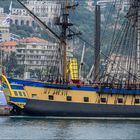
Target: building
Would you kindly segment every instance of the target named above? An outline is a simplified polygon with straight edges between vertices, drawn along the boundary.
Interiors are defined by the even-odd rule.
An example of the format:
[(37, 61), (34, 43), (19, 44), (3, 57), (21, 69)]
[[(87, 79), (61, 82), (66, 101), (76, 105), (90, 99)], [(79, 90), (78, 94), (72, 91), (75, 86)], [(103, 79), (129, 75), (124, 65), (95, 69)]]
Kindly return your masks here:
[(85, 1), (87, 2), (87, 8), (88, 10), (93, 12), (94, 8), (93, 7), (93, 0), (89, 0)]
[[(13, 52), (15, 52), (17, 56), (18, 64), (21, 65), (26, 65), (27, 67), (27, 69), (31, 69), (33, 70), (38, 69), (45, 68), (49, 66), (57, 66), (59, 60), (58, 59), (58, 58), (60, 54), (58, 52), (59, 48), (58, 44), (50, 42), (46, 40), (36, 37), (30, 37), (22, 39), (15, 41), (4, 41), (0, 43), (0, 51), (4, 52), (3, 53), (3, 59), (5, 59), (9, 58), (10, 54)], [(73, 50), (68, 44), (67, 49), (67, 57), (69, 58), (73, 57)]]
[(0, 21), (0, 42), (10, 41), (14, 40), (12, 41), (18, 41), (20, 38), (20, 36), (12, 33), (10, 33), (10, 25), (9, 24), (5, 24), (1, 23), (4, 21)]
[(2, 24), (2, 21), (0, 21), (0, 42), (5, 41), (9, 41), (10, 40), (10, 36), (9, 25), (5, 24)]
[[(107, 76), (108, 74), (111, 78), (112, 80), (112, 76), (113, 77), (120, 80), (125, 81), (129, 78), (132, 77), (131, 79), (132, 81), (134, 77), (132, 75), (128, 76), (130, 72), (131, 73), (132, 73), (136, 71), (136, 65), (133, 64), (136, 64), (136, 61), (134, 57), (126, 56), (128, 55), (124, 55), (118, 54), (120, 55), (113, 54), (110, 56), (110, 60), (107, 66)], [(129, 65), (132, 64), (134, 65)]]
[(29, 0), (26, 2), (26, 6), (36, 14), (37, 16), (42, 17), (49, 17), (51, 18), (60, 16), (61, 6), (61, 4), (54, 0), (55, 1), (49, 0)]
[(16, 52), (16, 48), (17, 42), (15, 41), (5, 41), (0, 43), (0, 49), (1, 47), (0, 52), (2, 52), (2, 58), (3, 56), (2, 60), (10, 59), (9, 58), (9, 57), (12, 52)]
[(27, 71), (31, 69), (31, 70), (40, 69), (46, 68), (50, 66), (56, 66), (58, 63), (58, 45), (54, 43), (49, 42), (46, 40), (35, 37), (28, 37), (30, 38), (20, 39), (16, 47), (16, 51), (18, 63), (20, 65), (25, 65), (27, 70)]
[[(52, 25), (54, 21), (55, 18), (60, 16), (61, 8), (61, 4), (57, 2), (49, 0), (48, 1), (44, 0), (39, 1), (35, 0), (28, 0), (27, 2), (26, 0), (25, 6), (27, 7), (38, 17), (45, 23), (49, 25)], [(33, 26), (33, 28), (36, 24), (34, 20), (28, 13), (24, 8), (12, 8), (11, 11), (10, 20), (11, 18), (11, 24), (22, 25)], [(7, 14), (5, 12), (4, 14), (4, 9), (2, 8), (0, 8), (0, 20), (2, 21), (6, 18)]]
[[(112, 4), (115, 5), (113, 4), (117, 5), (115, 7), (119, 10), (121, 11), (119, 12), (123, 12), (127, 10), (129, 5), (129, 1), (128, 0), (118, 1), (114, 2), (114, 0), (95, 0), (97, 1), (93, 3), (96, 4), (101, 5), (101, 7), (103, 7), (108, 4)], [(89, 0), (89, 1), (90, 1), (91, 0)]]
[(5, 41), (9, 41), (10, 39), (10, 30), (9, 32), (10, 28), (8, 27), (10, 27), (8, 23), (7, 25), (5, 18), (6, 20), (7, 14), (4, 13), (4, 9), (0, 7), (0, 42)]
[[(57, 3), (59, 2), (52, 1), (48, 1), (44, 0), (40, 1), (34, 0), (29, 0), (25, 3), (26, 7), (27, 7), (38, 17), (45, 23), (51, 25), (52, 25), (53, 22), (55, 17), (59, 17), (60, 15), (61, 8), (61, 4)], [(35, 22), (34, 20), (28, 13), (25, 9), (21, 8), (12, 8), (11, 15), (11, 24), (22, 25), (35, 26)]]
[(2, 8), (0, 8), (0, 42), (9, 41), (14, 40), (18, 41), (16, 40), (20, 39), (20, 36), (15, 34), (10, 33), (10, 16), (8, 14), (4, 13), (4, 9)]
[(4, 10), (1, 6), (0, 9), (0, 14), (4, 13)]

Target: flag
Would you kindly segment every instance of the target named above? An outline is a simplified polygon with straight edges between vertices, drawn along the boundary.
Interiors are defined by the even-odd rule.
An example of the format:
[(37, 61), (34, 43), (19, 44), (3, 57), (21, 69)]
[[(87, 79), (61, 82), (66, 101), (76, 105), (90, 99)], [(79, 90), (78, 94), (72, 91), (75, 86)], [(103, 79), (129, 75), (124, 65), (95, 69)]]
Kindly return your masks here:
[(12, 0), (9, 7), (10, 14), (12, 10)]
[(9, 25), (10, 23), (11, 18), (10, 18), (12, 10), (12, 0), (9, 7), (9, 13), (2, 23), (4, 25)]
[(11, 17), (10, 19), (10, 14), (8, 15), (7, 16), (3, 21), (2, 24), (5, 25), (9, 25), (10, 23)]

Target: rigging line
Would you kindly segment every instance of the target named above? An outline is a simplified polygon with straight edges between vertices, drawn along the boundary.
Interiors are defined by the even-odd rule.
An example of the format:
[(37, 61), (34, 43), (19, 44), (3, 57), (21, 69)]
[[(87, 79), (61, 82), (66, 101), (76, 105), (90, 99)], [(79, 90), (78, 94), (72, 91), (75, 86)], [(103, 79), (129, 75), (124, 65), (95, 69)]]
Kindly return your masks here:
[[(114, 50), (113, 52), (112, 50), (112, 56), (113, 54), (113, 53), (115, 50), (116, 49), (118, 48), (118, 44), (117, 41), (118, 43), (120, 38), (121, 40), (124, 35), (127, 25), (126, 21), (123, 23), (125, 23), (123, 27), (122, 25), (123, 28), (120, 33), (118, 38), (117, 38), (115, 43), (114, 44), (115, 47), (111, 47), (115, 49)], [(108, 64), (111, 63), (107, 58), (106, 66), (106, 70), (105, 71), (104, 76), (108, 73), (107, 70)], [(111, 60), (114, 62), (116, 60)], [(110, 57), (111, 55), (111, 54), (109, 55)]]
[[(101, 36), (102, 40), (101, 41), (101, 46), (102, 46), (104, 38), (105, 36), (106, 38), (105, 34), (107, 29), (107, 25), (110, 17), (111, 17), (113, 9), (114, 7), (115, 9), (114, 5), (115, 5), (117, 0), (115, 0), (112, 4), (112, 5), (109, 10), (108, 12), (107, 21), (106, 19), (104, 30)], [(112, 22), (112, 24), (113, 24), (113, 23)]]
[[(131, 42), (130, 41), (129, 39), (128, 42), (130, 42), (130, 47), (132, 47), (132, 50), (130, 50), (130, 62), (129, 62), (129, 72), (131, 72), (132, 71), (133, 74), (133, 71), (132, 71), (134, 69), (132, 68), (132, 61), (133, 61), (133, 51), (134, 51), (134, 48), (133, 47), (135, 46), (133, 44), (134, 42), (133, 41), (134, 41), (134, 32), (132, 32), (132, 34), (129, 35), (132, 36), (132, 39)], [(132, 78), (128, 75), (128, 85), (130, 85), (130, 83)], [(132, 27), (133, 30), (133, 27)], [(133, 35), (133, 36), (132, 35)]]
[[(120, 10), (118, 10), (117, 17), (115, 23), (115, 25), (112, 37), (110, 44), (112, 44), (110, 46), (114, 45), (113, 44), (113, 41), (115, 36), (118, 23), (118, 22), (120, 18)], [(107, 55), (110, 55), (112, 47), (110, 47), (109, 54)], [(120, 6), (121, 4), (122, 0), (121, 2), (120, 0)]]
[[(60, 58), (61, 56), (60, 56), (60, 46), (58, 45), (58, 48), (57, 49), (58, 51), (56, 53), (57, 53), (57, 60), (58, 62), (57, 62), (57, 75), (58, 75), (58, 77), (60, 76), (60, 73), (59, 73), (59, 64), (61, 63), (59, 62), (60, 61)], [(58, 61), (59, 60), (59, 61)], [(59, 79), (59, 78), (58, 78)]]
[[(112, 43), (112, 47), (114, 44), (114, 46), (118, 47), (116, 45), (119, 40), (120, 37), (123, 32), (124, 32), (126, 24), (126, 20), (124, 20), (121, 26), (122, 27), (124, 28), (120, 29), (116, 36), (116, 39), (115, 39), (113, 44)], [(114, 52), (116, 48), (114, 47), (113, 46), (111, 51), (110, 54), (110, 56), (112, 51), (113, 54), (113, 50)]]
[[(127, 30), (128, 23), (128, 21), (124, 27), (124, 31), (123, 29), (120, 36), (121, 41), (120, 39), (119, 43), (120, 41), (119, 46), (117, 43), (116, 41), (115, 47), (116, 45), (117, 52), (118, 52), (121, 45), (120, 45), (122, 41), (123, 37), (125, 37), (125, 30)], [(107, 76), (110, 72), (111, 74), (111, 72), (113, 68), (113, 63), (114, 65), (116, 58), (119, 56), (116, 55), (114, 59), (115, 60), (112, 60), (112, 66), (109, 72), (107, 70), (107, 68), (104, 76), (105, 79), (106, 75), (107, 73)], [(111, 62), (108, 60), (109, 62), (108, 64), (107, 62), (107, 66), (110, 62), (111, 65)], [(109, 66), (105, 67), (108, 68), (108, 67)], [(116, 54), (117, 54), (117, 53), (116, 52)], [(108, 79), (107, 78), (107, 80), (108, 80)]]
[(26, 7), (20, 0), (17, 0), (27, 11), (33, 19), (35, 19), (36, 22), (43, 28), (47, 31), (49, 32), (47, 33), (50, 33), (57, 39), (61, 42), (65, 44), (67, 43), (63, 41), (65, 40), (63, 40), (51, 29), (43, 22), (42, 22), (40, 18), (39, 18), (34, 14), (33, 13), (33, 12)]
[[(113, 62), (115, 63), (110, 65), (112, 65), (111, 68), (110, 72), (108, 72), (108, 76), (107, 81), (111, 82), (112, 84), (113, 82), (115, 77), (117, 80), (116, 75), (117, 77), (120, 71), (121, 62), (123, 58), (123, 57), (119, 55), (116, 55), (115, 58), (116, 62)], [(109, 75), (112, 75), (112, 79), (109, 80)], [(118, 76), (118, 78), (119, 78), (119, 77)], [(120, 82), (120, 79), (119, 80)]]
[[(128, 61), (126, 61), (127, 65), (127, 68), (129, 72), (134, 74), (133, 69), (134, 71), (134, 67), (132, 67), (133, 65), (134, 60), (134, 56), (133, 52), (135, 51), (134, 48), (134, 44), (135, 46), (134, 41), (134, 36), (135, 38), (134, 34), (135, 34), (134, 30), (135, 30), (131, 24), (131, 29), (129, 33), (129, 37), (127, 39), (127, 48), (128, 46), (127, 50), (129, 51), (126, 51), (128, 56)], [(131, 81), (132, 82), (133, 82), (132, 78), (133, 79), (130, 75), (127, 75), (127, 81), (125, 83), (129, 85)]]
[[(121, 52), (122, 50), (123, 45), (124, 46), (126, 41), (125, 41), (128, 35), (129, 28), (130, 24), (128, 23), (126, 27), (126, 31), (124, 33), (122, 37), (120, 37), (121, 39), (119, 43), (118, 45), (117, 43), (118, 49), (116, 53), (115, 51), (116, 56), (114, 60), (114, 64), (115, 66), (115, 62), (118, 57), (119, 57), (120, 60), (118, 61), (117, 65), (117, 69), (114, 70), (117, 71), (119, 70), (118, 64), (119, 66), (121, 61), (122, 56), (119, 56), (123, 53)], [(118, 55), (117, 56), (117, 54), (118, 54)]]
[[(134, 72), (136, 75), (137, 65), (137, 45), (135, 44), (137, 44), (136, 40), (138, 40), (136, 38), (137, 34), (136, 29), (137, 31), (136, 26), (134, 26), (134, 44), (132, 45), (136, 46), (134, 48)], [(136, 80), (137, 79), (133, 78), (133, 81), (136, 82)]]
[[(122, 27), (124, 27), (125, 21), (122, 23)], [(121, 36), (119, 34), (118, 32), (118, 36)], [(122, 32), (122, 30), (119, 31)], [(117, 41), (116, 40), (116, 42), (117, 42)]]
[(125, 31), (126, 26), (127, 24), (127, 20), (124, 20), (121, 26), (122, 27), (124, 28), (120, 29), (116, 36), (116, 40), (115, 38), (114, 42), (112, 42), (112, 46), (116, 46), (115, 47), (111, 47), (113, 48), (110, 50), (109, 56), (110, 55), (114, 52), (117, 47), (117, 43), (120, 41), (118, 40), (122, 38), (120, 37)]
[[(77, 37), (88, 45), (92, 47), (95, 47), (92, 45), (84, 39), (78, 35)], [(119, 67), (134, 77), (139, 80), (139, 78), (137, 76), (130, 73), (125, 69), (121, 67)], [(112, 61), (110, 58), (101, 51), (102, 52), (100, 52), (105, 59), (110, 59), (108, 60)], [(76, 33), (71, 29), (69, 27), (69, 29), (72, 33)]]
[[(116, 72), (114, 75), (117, 74), (119, 73), (117, 72), (122, 73), (122, 69), (121, 72), (119, 68), (118, 69), (118, 65), (119, 65), (123, 67), (125, 67), (121, 65), (123, 64), (124, 66), (123, 62), (124, 63), (123, 61), (125, 57), (124, 53), (125, 51), (125, 49), (126, 48), (122, 48), (128, 46), (128, 42), (125, 41), (129, 38), (130, 27), (130, 23), (128, 26), (129, 26), (125, 37), (123, 40), (125, 40), (120, 44), (121, 48), (120, 50), (121, 52), (120, 53), (121, 57), (120, 55), (120, 60), (118, 60), (118, 63), (116, 67), (117, 67)], [(123, 53), (122, 54), (122, 49), (123, 49)], [(131, 34), (130, 33), (130, 35), (131, 35)], [(113, 81), (112, 80), (112, 82), (113, 82)]]
[[(124, 33), (126, 24), (126, 21), (125, 21), (122, 26), (123, 27), (122, 31), (121, 29), (119, 33), (118, 31), (118, 37), (116, 37), (116, 42), (115, 40), (114, 46), (115, 46), (117, 47), (117, 43), (120, 35), (121, 37), (123, 33)], [(104, 74), (104, 77), (107, 73), (107, 67), (110, 62), (111, 64), (110, 60), (107, 59), (105, 63), (105, 67), (106, 65), (104, 72), (102, 73), (102, 77)], [(115, 51), (115, 48), (116, 47), (111, 47), (114, 48)], [(113, 52), (112, 53), (113, 55)], [(110, 55), (111, 57), (111, 54)], [(108, 54), (108, 56), (109, 56), (109, 55)]]
[[(105, 27), (103, 32), (101, 36), (103, 36), (100, 38), (105, 38), (104, 37), (104, 33), (105, 34), (107, 28), (107, 24), (111, 15), (113, 9), (115, 4), (116, 4), (116, 0), (115, 0), (112, 5), (111, 7), (110, 5), (110, 8), (108, 12), (108, 17), (106, 13), (107, 18), (105, 22)], [(101, 45), (103, 41), (103, 39), (101, 41)]]
[[(51, 76), (56, 76), (55, 75), (54, 71), (55, 72), (56, 72), (55, 69), (56, 65), (55, 67), (55, 61), (57, 60), (58, 54), (59, 53), (54, 52), (54, 54), (49, 56), (51, 57), (51, 60), (49, 62), (49, 68), (50, 66), (49, 72)], [(58, 47), (55, 49), (59, 49), (59, 45), (55, 47)], [(54, 80), (53, 77), (52, 78), (52, 80)]]
[[(132, 42), (130, 40), (132, 35), (133, 36), (133, 34), (131, 34), (131, 29), (128, 34), (131, 36), (128, 36), (126, 40), (127, 42), (127, 45), (126, 43), (123, 49), (124, 51), (123, 50), (124, 59), (122, 63), (121, 61), (121, 65), (125, 65), (123, 66), (127, 69), (128, 65), (127, 67), (128, 63), (126, 62), (129, 61), (129, 56), (128, 58), (129, 54), (128, 56), (127, 51), (128, 49), (130, 50), (132, 49), (129, 49), (130, 47), (129, 48), (129, 44), (131, 46), (129, 42)], [(121, 80), (123, 84), (123, 79), (126, 79), (126, 74), (124, 70), (122, 73)], [(130, 38), (130, 39), (129, 40), (129, 38)], [(129, 41), (127, 41), (127, 40), (128, 40)], [(125, 61), (125, 64), (124, 63)], [(129, 70), (129, 72), (130, 72), (130, 71)], [(126, 82), (125, 83), (126, 85)]]
[(53, 57), (53, 63), (52, 61), (53, 65), (53, 66), (52, 70), (53, 69), (52, 71), (55, 76), (56, 78), (58, 74), (57, 72), (57, 68), (59, 68), (55, 65), (55, 61), (56, 61), (58, 57), (58, 53), (55, 53)]
[[(127, 46), (128, 42), (127, 39), (129, 36), (130, 23), (129, 21), (128, 28), (127, 26), (128, 30), (126, 30), (126, 34), (123, 36), (125, 36), (123, 40), (120, 45), (121, 46), (119, 54), (121, 55), (121, 60), (117, 63), (120, 65), (123, 65), (120, 63), (123, 63), (122, 60), (123, 55), (125, 51), (124, 45), (125, 46)], [(120, 71), (119, 67), (118, 69), (115, 70)], [(123, 54), (122, 52), (123, 50)], [(126, 54), (125, 53), (125, 55), (126, 55)], [(124, 58), (123, 57), (123, 59), (124, 59)], [(122, 67), (123, 67), (124, 66), (122, 66)]]
[[(135, 36), (136, 38), (135, 32), (135, 28), (133, 32), (134, 32), (133, 35), (134, 33), (134, 37), (132, 38), (134, 38), (133, 42), (132, 46), (133, 44), (133, 61), (132, 65), (133, 63), (132, 67), (132, 71), (135, 75), (136, 73), (136, 65), (135, 61), (136, 63), (135, 59), (136, 61), (135, 56), (136, 49)], [(132, 77), (131, 80), (132, 78), (133, 83), (137, 81)]]

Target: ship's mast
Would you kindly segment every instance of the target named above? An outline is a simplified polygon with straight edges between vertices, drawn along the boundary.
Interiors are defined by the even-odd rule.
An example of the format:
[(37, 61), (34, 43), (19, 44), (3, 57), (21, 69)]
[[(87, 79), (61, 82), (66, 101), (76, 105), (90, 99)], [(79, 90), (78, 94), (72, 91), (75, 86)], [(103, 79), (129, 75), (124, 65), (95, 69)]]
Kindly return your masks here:
[(68, 0), (64, 0), (61, 2), (63, 6), (62, 8), (63, 10), (63, 14), (61, 18), (56, 22), (57, 23), (55, 24), (60, 26), (62, 31), (60, 35), (59, 35), (49, 27), (42, 21), (30, 10), (19, 0), (17, 0), (28, 12), (39, 25), (46, 31), (58, 40), (62, 46), (62, 48), (60, 48), (62, 58), (61, 60), (62, 64), (61, 68), (63, 69), (63, 73), (62, 75), (63, 81), (64, 83), (67, 79), (67, 72), (66, 74), (67, 70), (67, 38), (70, 37), (77, 35), (78, 35), (82, 34), (80, 32), (78, 33), (73, 32), (67, 35), (67, 29), (71, 29), (69, 27), (73, 25), (73, 24), (68, 21), (69, 11), (69, 9), (73, 8), (73, 9), (78, 6), (78, 3), (76, 4), (75, 5), (73, 0), (73, 5), (69, 5), (69, 1)]
[(64, 42), (66, 42), (67, 36), (67, 29), (69, 25), (68, 22), (68, 0), (65, 1), (67, 2), (63, 5), (65, 5), (65, 10), (63, 14), (62, 25), (62, 31), (61, 36), (63, 46), (63, 82), (66, 81), (67, 77), (66, 75), (67, 65), (67, 47), (66, 43), (63, 43)]
[(137, 38), (136, 38), (137, 40), (136, 45), (137, 51), (136, 49), (137, 53), (136, 55), (137, 57), (137, 72), (138, 82), (140, 82), (139, 78), (140, 80), (140, 1), (138, 0), (132, 0), (134, 1), (130, 0), (130, 9), (128, 13), (128, 17), (132, 22), (135, 27), (136, 31)]
[(76, 35), (80, 35), (82, 33), (73, 33), (67, 34), (67, 29), (71, 29), (69, 27), (74, 25), (68, 21), (69, 11), (69, 9), (72, 9), (78, 6), (78, 2), (77, 4), (74, 4), (74, 0), (72, 5), (69, 5), (69, 0), (65, 0), (64, 4), (63, 2), (63, 6), (62, 8), (66, 10), (63, 10), (62, 21), (56, 24), (60, 26), (61, 26), (62, 31), (60, 36), (61, 40), (62, 48), (62, 60), (63, 64), (62, 62), (63, 68), (63, 81), (64, 83), (67, 79), (67, 39), (68, 37), (72, 37)]
[(95, 42), (94, 57), (94, 81), (98, 81), (99, 72), (100, 60), (100, 5), (96, 4), (95, 11)]
[(137, 13), (137, 20), (136, 18), (137, 24), (137, 76), (140, 80), (140, 1), (138, 0), (137, 1), (136, 7), (137, 11), (136, 9)]

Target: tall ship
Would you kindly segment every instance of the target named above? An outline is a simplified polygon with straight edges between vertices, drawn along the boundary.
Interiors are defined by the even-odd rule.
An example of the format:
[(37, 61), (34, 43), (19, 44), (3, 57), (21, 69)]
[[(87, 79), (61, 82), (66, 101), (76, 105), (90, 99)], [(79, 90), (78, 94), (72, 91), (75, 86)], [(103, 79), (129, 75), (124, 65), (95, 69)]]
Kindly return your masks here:
[[(78, 65), (76, 59), (68, 59), (66, 54), (67, 48), (67, 36), (80, 35), (77, 33), (73, 32), (70, 28), (73, 24), (70, 23), (68, 18), (70, 8), (74, 9), (79, 4), (71, 3), (67, 0), (63, 2), (63, 13), (61, 18), (56, 20), (58, 25), (61, 27), (61, 35), (58, 35), (46, 25), (35, 15), (19, 0), (17, 0), (45, 30), (47, 30), (59, 41), (60, 45), (60, 66), (58, 78), (53, 81), (44, 82), (38, 81), (24, 80), (18, 79), (8, 78), (4, 75), (1, 76), (3, 87), (9, 91), (9, 96), (8, 103), (14, 107), (11, 112), (13, 115), (17, 115), (26, 114), (36, 116), (52, 116), (75, 117), (140, 117), (140, 0), (128, 0), (129, 8), (127, 13), (125, 22), (121, 24), (123, 25), (117, 34), (115, 39), (115, 30), (112, 38), (111, 46), (109, 50), (106, 54), (102, 53), (100, 49), (101, 42), (100, 35), (100, 6), (98, 3), (95, 8), (96, 13), (95, 17), (96, 21), (95, 26), (95, 37), (94, 58), (95, 56), (93, 68), (91, 71), (93, 79), (88, 79), (87, 82), (83, 81), (79, 78), (78, 71)], [(100, 66), (100, 60), (101, 54), (104, 58), (104, 64), (102, 69)], [(68, 31), (71, 31), (69, 35), (67, 35)], [(117, 5), (117, 1), (113, 3)], [(118, 27), (114, 25), (116, 30)], [(118, 18), (116, 18), (117, 23)]]

